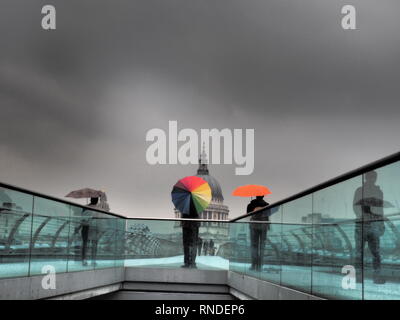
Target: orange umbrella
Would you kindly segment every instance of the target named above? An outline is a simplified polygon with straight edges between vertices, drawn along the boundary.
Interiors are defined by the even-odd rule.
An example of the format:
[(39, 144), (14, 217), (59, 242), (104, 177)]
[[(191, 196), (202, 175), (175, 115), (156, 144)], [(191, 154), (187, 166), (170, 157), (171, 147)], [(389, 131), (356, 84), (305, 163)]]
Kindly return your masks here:
[(251, 197), (267, 195), (272, 193), (267, 187), (260, 185), (246, 185), (244, 186), (240, 186), (235, 189), (232, 193), (233, 196), (247, 197)]

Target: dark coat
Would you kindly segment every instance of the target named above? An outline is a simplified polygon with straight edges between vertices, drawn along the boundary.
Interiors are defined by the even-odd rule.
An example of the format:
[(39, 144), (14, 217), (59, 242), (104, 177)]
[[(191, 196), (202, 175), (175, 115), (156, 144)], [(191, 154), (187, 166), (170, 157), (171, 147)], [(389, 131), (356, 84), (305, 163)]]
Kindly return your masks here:
[[(269, 205), (267, 202), (262, 199), (256, 199), (258, 198), (254, 199), (248, 204), (247, 209), (247, 213), (253, 212), (256, 208), (264, 207)], [(262, 211), (251, 215), (250, 221), (269, 221), (269, 219), (268, 215), (266, 211)], [(251, 224), (251, 228), (263, 230), (265, 231), (269, 229), (269, 224)]]

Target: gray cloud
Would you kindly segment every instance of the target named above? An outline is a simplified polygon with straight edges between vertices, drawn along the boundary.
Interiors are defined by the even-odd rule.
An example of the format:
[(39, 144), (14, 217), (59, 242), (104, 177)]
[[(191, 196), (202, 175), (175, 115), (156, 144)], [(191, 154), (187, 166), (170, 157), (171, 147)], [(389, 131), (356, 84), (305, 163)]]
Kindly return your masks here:
[(235, 0), (203, 1), (163, 0), (129, 1), (51, 1), (57, 7), (57, 30), (51, 33), (40, 29), (40, 9), (45, 1), (7, 0), (0, 4), (0, 34), (2, 41), (0, 56), (0, 100), (2, 124), (0, 128), (0, 180), (59, 196), (76, 187), (92, 186), (106, 189), (113, 209), (130, 215), (149, 216), (170, 216), (172, 208), (169, 198), (170, 187), (179, 177), (195, 173), (196, 166), (149, 166), (145, 161), (145, 132), (154, 127), (167, 128), (168, 120), (178, 120), (179, 128), (256, 128), (256, 165), (254, 175), (247, 177), (234, 176), (234, 166), (211, 166), (211, 172), (220, 181), (233, 216), (240, 214), (245, 201), (228, 195), (235, 186), (251, 182), (267, 184), (273, 190), (272, 201), (281, 198), (398, 150), (400, 42), (398, 12), (400, 5), (395, 1), (352, 1), (358, 10), (358, 30), (345, 32), (340, 27), (340, 9), (344, 1)]

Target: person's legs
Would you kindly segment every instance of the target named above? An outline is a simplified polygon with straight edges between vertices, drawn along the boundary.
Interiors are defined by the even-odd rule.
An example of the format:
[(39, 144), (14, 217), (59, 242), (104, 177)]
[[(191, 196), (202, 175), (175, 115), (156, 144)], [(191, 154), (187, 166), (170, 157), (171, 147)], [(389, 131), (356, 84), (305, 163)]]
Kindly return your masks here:
[(86, 226), (82, 226), (81, 233), (82, 240), (81, 255), (81, 259), (83, 264), (86, 264), (86, 256), (88, 240), (88, 227)]
[(188, 241), (189, 243), (190, 229), (185, 225), (183, 225), (182, 228), (182, 234), (184, 257), (184, 266), (189, 266), (189, 258), (190, 254), (189, 249), (190, 247)]
[(264, 251), (265, 244), (266, 240), (266, 230), (262, 229), (264, 230), (260, 230), (259, 237), (259, 254), (258, 267), (261, 271), (263, 265)]
[(368, 239), (368, 247), (373, 257), (373, 270), (379, 272), (381, 269), (381, 265), (380, 246), (380, 239), (374, 235), (370, 235)]
[(365, 242), (363, 234), (363, 228), (361, 223), (356, 223), (355, 228), (355, 250), (354, 255), (355, 259), (356, 279), (357, 282), (361, 283), (363, 278), (363, 252), (365, 244)]
[(196, 264), (197, 249), (198, 243), (199, 227), (197, 222), (193, 221), (192, 222), (192, 226), (191, 231), (192, 229), (192, 236), (191, 234), (192, 239), (191, 244), (191, 254), (190, 265), (195, 268)]
[(193, 231), (191, 226), (188, 226), (187, 233), (187, 244), (186, 242), (188, 255), (187, 260), (188, 265), (189, 267), (192, 263), (193, 253)]
[(254, 226), (250, 224), (250, 235), (251, 255), (251, 265), (250, 269), (252, 269), (252, 270), (257, 268), (258, 258), (258, 236), (257, 231)]
[(255, 270), (257, 270), (258, 272), (260, 265), (260, 231), (259, 229), (255, 229), (254, 231), (255, 235), (254, 234), (255, 242)]
[(385, 283), (385, 282), (381, 275), (381, 265), (380, 244), (380, 237), (375, 234), (371, 231), (367, 236), (368, 247), (372, 255), (373, 259), (373, 277), (374, 283), (380, 283), (378, 284)]
[(94, 265), (98, 264), (96, 262), (97, 257), (97, 253), (98, 241), (97, 240), (93, 240), (92, 242), (91, 240), (91, 252), (92, 264)]

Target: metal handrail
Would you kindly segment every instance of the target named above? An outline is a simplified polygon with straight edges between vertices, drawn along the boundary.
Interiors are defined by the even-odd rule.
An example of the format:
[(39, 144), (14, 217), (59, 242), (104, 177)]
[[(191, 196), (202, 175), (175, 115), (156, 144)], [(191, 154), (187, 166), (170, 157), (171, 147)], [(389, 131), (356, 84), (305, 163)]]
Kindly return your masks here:
[(171, 218), (153, 217), (126, 217), (126, 218), (127, 221), (132, 220), (152, 220), (171, 221), (191, 221), (206, 222), (225, 223), (229, 223), (232, 221), (228, 220), (220, 220), (210, 219), (198, 218), (200, 219), (192, 218)]
[(12, 190), (31, 195), (37, 197), (39, 197), (50, 200), (60, 202), (65, 204), (74, 206), (79, 207), (83, 209), (94, 211), (121, 218), (127, 218), (127, 216), (111, 212), (106, 211), (99, 208), (87, 206), (60, 198), (48, 195), (38, 192), (8, 184), (6, 183), (0, 182), (0, 187)]

